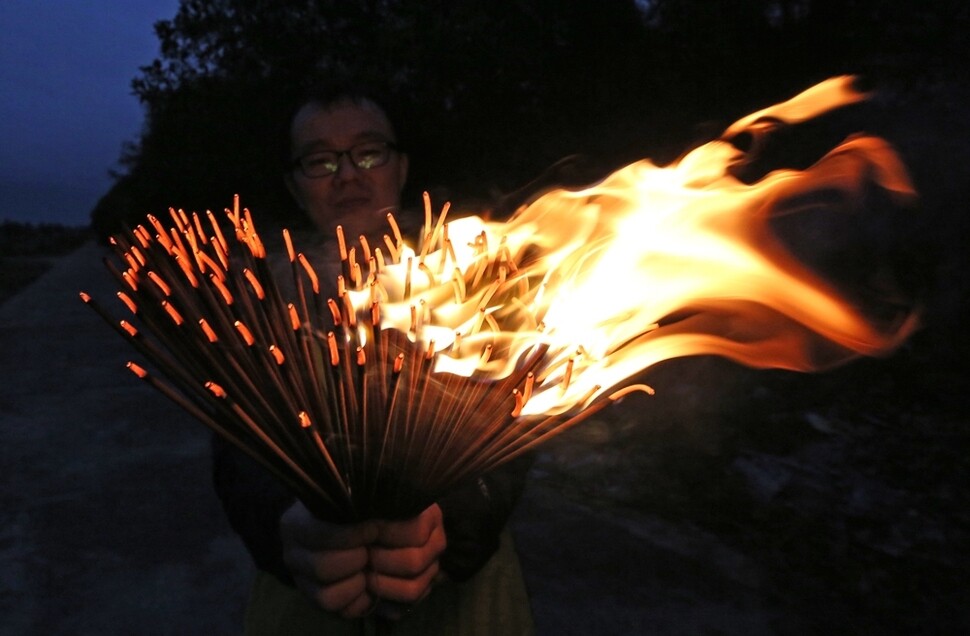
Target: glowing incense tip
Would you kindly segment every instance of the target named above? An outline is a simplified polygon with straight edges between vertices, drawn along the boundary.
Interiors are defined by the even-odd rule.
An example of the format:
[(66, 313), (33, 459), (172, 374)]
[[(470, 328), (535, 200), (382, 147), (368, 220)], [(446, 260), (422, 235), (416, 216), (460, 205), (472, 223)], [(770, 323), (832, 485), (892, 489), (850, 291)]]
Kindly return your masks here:
[(148, 372), (144, 368), (132, 361), (128, 361), (126, 367), (133, 373), (140, 378), (144, 379), (148, 376)]
[(167, 301), (163, 300), (161, 304), (164, 309), (169, 315), (177, 326), (183, 324), (184, 320), (178, 311)]
[(368, 241), (365, 235), (361, 234), (359, 237), (359, 241), (361, 245), (363, 258), (362, 260), (366, 262), (370, 260), (372, 256)]
[(290, 233), (288, 229), (283, 229), (283, 236), (287, 254), (290, 262), (293, 263), (295, 260), (295, 252)]
[(265, 296), (264, 290), (256, 276), (249, 268), (245, 268), (243, 272), (259, 300), (263, 300)]
[(528, 402), (531, 397), (534, 387), (535, 377), (534, 373), (530, 371), (527, 375), (526, 380), (525, 387), (523, 393), (523, 399), (524, 403), (528, 403)]
[[(368, 275), (367, 279), (368, 283), (374, 282), (376, 273), (378, 272), (378, 268), (376, 256), (371, 256), (368, 260)], [(379, 256), (380, 254), (380, 249), (376, 250), (376, 255)]]
[(183, 235), (188, 242), (188, 246), (194, 251), (199, 247), (196, 233), (191, 225), (183, 232)]
[(393, 214), (389, 213), (387, 215), (387, 220), (392, 229), (394, 235), (395, 245), (400, 245), (403, 241), (403, 239), (399, 227)]
[(210, 269), (213, 275), (217, 276), (220, 280), (225, 281), (225, 271), (206, 253), (200, 250), (201, 251), (196, 252), (197, 257), (204, 265), (204, 267), (200, 265), (200, 270), (204, 272), (206, 268)]
[[(188, 221), (188, 217), (183, 208), (179, 208), (177, 211), (173, 212), (173, 217), (181, 232), (185, 232)], [(170, 211), (172, 210), (170, 207)]]
[(215, 382), (211, 381), (207, 381), (204, 386), (208, 390), (215, 396), (218, 398), (226, 398), (227, 394), (223, 388)]
[(210, 280), (219, 292), (224, 301), (227, 305), (232, 305), (234, 301), (232, 294), (226, 286), (221, 278), (213, 274), (210, 276)]
[(454, 340), (452, 346), (452, 351), (455, 356), (459, 355), (462, 341), (462, 334), (459, 330), (454, 333)]
[(341, 322), (342, 322), (339, 308), (336, 302), (331, 298), (327, 298), (327, 306), (331, 313), (332, 318), (335, 326), (340, 326)]
[(180, 233), (178, 232), (176, 228), (170, 228), (170, 234), (172, 239), (169, 253), (174, 256), (177, 253), (186, 253), (185, 245), (182, 242)]
[(411, 293), (412, 276), (411, 275), (412, 271), (413, 257), (408, 257), (406, 269), (405, 274), (405, 284), (403, 300), (406, 301), (410, 299)]
[(80, 299), (85, 303), (90, 303), (92, 299), (92, 297), (88, 294), (87, 293), (82, 291), (79, 294)]
[(206, 336), (210, 343), (216, 343), (218, 339), (217, 335), (208, 323), (204, 318), (200, 318), (198, 322), (202, 330)]
[(571, 379), (573, 371), (574, 363), (574, 358), (570, 358), (566, 363), (566, 367), (561, 384), (561, 387), (563, 391), (567, 390), (569, 386)]
[(127, 271), (122, 274), (122, 276), (127, 285), (134, 291), (138, 291), (138, 286), (137, 282), (135, 278), (130, 271)]
[(282, 365), (285, 361), (284, 355), (280, 349), (274, 345), (270, 345), (268, 350), (273, 357), (277, 365)]
[(171, 296), (171, 289), (168, 284), (164, 282), (159, 275), (158, 275), (153, 271), (149, 271), (147, 275), (148, 275), (149, 279), (153, 281), (163, 293), (167, 297)]
[(362, 347), (358, 346), (356, 349), (356, 361), (358, 366), (364, 366), (366, 363), (366, 356), (364, 351)]
[(291, 323), (291, 328), (295, 331), (299, 330), (301, 323), (299, 316), (295, 307), (293, 303), (288, 303), (287, 307)]
[(167, 235), (167, 230), (157, 217), (149, 213), (146, 218), (154, 228), (158, 234)]
[(300, 411), (298, 415), (299, 422), (302, 428), (309, 428), (313, 425), (310, 418), (306, 411)]
[(145, 257), (141, 250), (138, 247), (133, 245), (130, 249), (130, 251), (134, 256), (141, 266), (145, 266), (147, 262)]
[(435, 350), (436, 345), (435, 340), (431, 339), (428, 344), (428, 348), (425, 354), (425, 360), (431, 360), (434, 358)]
[(254, 230), (250, 235), (250, 243), (253, 254), (256, 258), (262, 259), (266, 259), (266, 249), (261, 239), (257, 233)]
[(338, 249), (339, 257), (342, 262), (347, 260), (348, 255), (345, 238), (342, 225), (338, 225), (336, 228), (336, 236), (338, 244)]
[(437, 283), (436, 279), (432, 271), (428, 265), (423, 262), (419, 262), (418, 267), (427, 276), (428, 282), (429, 287), (436, 287)]
[(131, 269), (136, 272), (140, 270), (142, 266), (137, 260), (130, 252), (125, 252), (124, 257), (130, 268)]
[(117, 291), (116, 295), (128, 308), (132, 313), (137, 313), (137, 306), (133, 300), (127, 294), (122, 291)]
[[(455, 254), (453, 242), (449, 239), (445, 239), (445, 245), (448, 257), (450, 258), (452, 263), (458, 263), (456, 252)], [(446, 263), (445, 259), (443, 257), (442, 262), (442, 270)], [(445, 226), (446, 231), (449, 226)]]
[(336, 338), (332, 331), (327, 333), (327, 340), (329, 352), (330, 353), (331, 365), (336, 367), (339, 363), (339, 356)]
[(151, 237), (146, 228), (142, 225), (138, 225), (133, 232), (143, 249), (147, 249), (151, 242)]
[(228, 270), (229, 266), (228, 255), (228, 248), (217, 240), (214, 243), (216, 255), (223, 269)]
[(310, 279), (313, 291), (315, 294), (319, 294), (319, 280), (316, 273), (303, 253), (298, 253), (298, 259), (301, 265), (307, 273)]
[(233, 217), (237, 225), (240, 221), (240, 200), (238, 194), (234, 194), (233, 199)]
[(380, 302), (373, 302), (371, 306), (371, 324), (377, 327), (380, 323), (381, 316), (380, 309)]
[(512, 393), (514, 398), (515, 404), (513, 409), (510, 416), (516, 418), (520, 416), (523, 407), (525, 403), (524, 399), (521, 393), (517, 389), (513, 389)]
[(348, 325), (351, 327), (356, 327), (357, 323), (356, 311), (353, 305), (349, 293), (342, 296), (343, 302), (347, 311)]
[(195, 230), (196, 235), (203, 245), (207, 244), (207, 240), (201, 224), (201, 219), (197, 213), (193, 213), (192, 216), (193, 225)]
[(485, 346), (481, 355), (480, 364), (486, 364), (490, 360), (493, 346), (489, 344)]
[(423, 191), (424, 215), (424, 235), (426, 239), (430, 237), (432, 229), (432, 213), (430, 195), (427, 191)]
[(351, 273), (355, 289), (359, 289), (362, 285), (363, 280), (362, 275), (362, 271), (359, 263), (353, 261), (351, 268)]
[(228, 245), (222, 232), (218, 222), (215, 217), (215, 216), (211, 211), (207, 211), (207, 216), (214, 231), (215, 244), (218, 246), (217, 253), (224, 254), (228, 254)]
[(255, 340), (251, 332), (247, 326), (237, 319), (234, 323), (234, 326), (237, 330), (247, 345), (247, 346), (251, 346), (254, 344)]
[(122, 319), (119, 323), (120, 327), (125, 331), (131, 336), (134, 337), (138, 334), (138, 330), (130, 323)]
[(186, 258), (182, 258), (180, 254), (175, 254), (174, 259), (181, 268), (186, 277), (193, 288), (198, 288), (199, 284), (198, 280), (193, 271), (190, 264)]
[(619, 390), (609, 395), (608, 398), (613, 401), (617, 401), (629, 394), (635, 392), (642, 392), (651, 395), (655, 395), (655, 390), (647, 384), (635, 384)]
[(395, 358), (393, 364), (393, 373), (400, 373), (403, 367), (405, 357), (403, 353), (399, 353)]
[(397, 248), (389, 235), (385, 234), (383, 238), (386, 246), (390, 255), (392, 262), (398, 262), (400, 258), (400, 254)]

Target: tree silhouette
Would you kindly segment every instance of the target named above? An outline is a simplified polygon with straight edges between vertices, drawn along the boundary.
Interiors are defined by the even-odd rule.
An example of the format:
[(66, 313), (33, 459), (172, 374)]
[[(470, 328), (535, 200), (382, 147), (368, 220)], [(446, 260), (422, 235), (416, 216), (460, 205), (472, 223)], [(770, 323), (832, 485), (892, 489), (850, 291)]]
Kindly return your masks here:
[[(495, 194), (515, 190), (564, 156), (580, 153), (589, 159), (576, 179), (588, 178), (643, 155), (668, 156), (732, 118), (838, 72), (868, 73), (910, 78), (948, 73), (967, 46), (960, 27), (969, 10), (956, 0), (904, 4), (862, 0), (845, 3), (822, 0), (651, 0), (597, 1), (511, 0), (504, 2), (389, 0), (183, 0), (174, 18), (155, 24), (162, 53), (131, 83), (147, 114), (142, 134), (121, 156), (122, 174), (93, 212), (93, 224), (102, 235), (172, 205), (197, 210), (225, 204), (237, 192), (264, 215), (292, 221), (296, 215), (281, 184), (280, 148), (284, 115), (305, 85), (330, 82), (381, 87), (396, 109), (405, 145), (412, 156), (411, 201), (421, 189), (437, 189), (459, 198), (494, 201)], [(710, 130), (694, 125), (711, 120)]]

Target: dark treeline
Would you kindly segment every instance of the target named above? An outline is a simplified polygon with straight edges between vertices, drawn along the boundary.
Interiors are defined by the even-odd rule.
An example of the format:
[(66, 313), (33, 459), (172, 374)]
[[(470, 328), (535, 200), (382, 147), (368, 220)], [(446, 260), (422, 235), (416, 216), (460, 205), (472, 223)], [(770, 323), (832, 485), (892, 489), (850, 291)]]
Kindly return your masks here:
[(90, 231), (86, 228), (69, 227), (58, 224), (42, 223), (38, 224), (9, 221), (2, 221), (0, 225), (0, 268), (3, 264), (3, 259), (10, 257), (49, 257), (66, 254), (90, 238)]
[(966, 54), (967, 5), (960, 0), (890, 3), (879, 0), (722, 0), (575, 1), (533, 0), (498, 2), (387, 0), (183, 0), (175, 17), (155, 24), (161, 47), (160, 58), (143, 67), (132, 86), (147, 112), (142, 136), (123, 151), (117, 181), (93, 211), (93, 226), (102, 235), (172, 206), (198, 211), (226, 206), (235, 192), (261, 216), (296, 222), (281, 180), (281, 124), (294, 96), (308, 83), (351, 82), (383, 88), (402, 123), (402, 138), (413, 159), (408, 202), (416, 203), (421, 189), (462, 201), (496, 204), (562, 158), (579, 154), (554, 176), (562, 182), (585, 183), (626, 162), (648, 156), (660, 161), (672, 159), (690, 144), (714, 136), (724, 124), (835, 74), (856, 73), (918, 93), (952, 80)]

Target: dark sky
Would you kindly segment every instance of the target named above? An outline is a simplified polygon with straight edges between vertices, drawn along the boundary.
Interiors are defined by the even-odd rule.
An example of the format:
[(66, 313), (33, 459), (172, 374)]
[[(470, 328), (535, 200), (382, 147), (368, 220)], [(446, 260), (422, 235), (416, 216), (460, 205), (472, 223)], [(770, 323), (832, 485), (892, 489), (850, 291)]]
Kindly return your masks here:
[(92, 207), (112, 183), (107, 172), (115, 166), (123, 143), (136, 138), (144, 115), (136, 98), (131, 95), (130, 82), (138, 73), (138, 67), (150, 63), (159, 50), (152, 26), (157, 21), (175, 16), (178, 0), (3, 0), (0, 4), (0, 196), (0, 222), (7, 220), (87, 225)]

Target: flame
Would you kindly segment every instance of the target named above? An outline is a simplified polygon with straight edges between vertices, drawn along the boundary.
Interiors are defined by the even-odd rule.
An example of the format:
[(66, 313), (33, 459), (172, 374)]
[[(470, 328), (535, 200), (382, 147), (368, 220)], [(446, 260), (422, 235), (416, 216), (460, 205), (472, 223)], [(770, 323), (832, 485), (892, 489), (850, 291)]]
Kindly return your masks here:
[[(828, 80), (783, 103), (748, 116), (729, 126), (722, 137), (696, 148), (671, 165), (660, 167), (647, 160), (624, 167), (588, 190), (548, 192), (503, 224), (470, 217), (433, 225), (427, 218), (422, 251), (406, 248), (398, 264), (385, 267), (377, 277), (388, 298), (381, 305), (382, 321), (442, 349), (455, 344), (456, 333), (468, 343), (478, 339), (501, 344), (506, 353), (482, 362), (479, 348), (463, 344), (464, 356), (452, 351), (439, 356), (435, 370), (466, 375), (485, 371), (499, 378), (510, 374), (520, 357), (540, 343), (550, 346), (540, 375), (543, 382), (521, 410), (521, 414), (560, 413), (584, 404), (653, 365), (669, 358), (708, 354), (721, 355), (747, 365), (808, 371), (830, 367), (857, 355), (876, 355), (897, 347), (917, 326), (914, 313), (881, 327), (861, 313), (847, 297), (796, 260), (770, 229), (768, 221), (814, 191), (834, 192), (851, 201), (872, 181), (902, 202), (916, 196), (902, 164), (888, 144), (877, 137), (853, 135), (807, 170), (778, 170), (749, 185), (732, 175), (749, 157), (729, 141), (735, 136), (812, 118), (828, 110), (864, 99), (849, 76)], [(356, 307), (369, 306), (370, 290), (351, 292)], [(413, 324), (416, 307), (420, 326)]]
[(447, 204), (435, 220), (426, 195), (424, 232), (413, 246), (405, 243), (393, 218), (382, 242), (361, 238), (359, 251), (338, 232), (341, 269), (334, 298), (323, 298), (317, 270), (283, 233), (294, 288), (277, 282), (249, 211), (236, 198), (228, 216), (236, 243), (228, 244), (216, 218), (209, 212), (210, 236), (200, 215), (169, 209), (174, 228), (148, 215), (154, 238), (144, 225), (111, 241), (120, 262), (104, 261), (123, 289), (117, 296), (145, 329), (115, 319), (83, 291), (80, 297), (159, 370), (161, 378), (131, 362), (130, 370), (274, 473), (320, 515), (340, 519), (411, 517), (464, 477), (484, 473), (575, 425), (632, 391), (653, 392), (633, 378), (662, 360), (693, 355), (721, 355), (747, 365), (807, 371), (829, 367), (859, 355), (880, 355), (899, 345), (918, 325), (914, 312), (868, 314), (837, 286), (799, 261), (772, 230), (771, 219), (804, 208), (808, 200), (836, 209), (852, 205), (874, 186), (904, 204), (916, 197), (902, 164), (886, 141), (861, 134), (849, 138), (806, 170), (775, 170), (752, 184), (735, 176), (755, 156), (731, 142), (741, 134), (758, 140), (773, 129), (865, 98), (849, 77), (831, 79), (783, 103), (741, 119), (716, 138), (663, 168), (647, 160), (624, 167), (589, 189), (548, 191), (502, 224), (473, 216), (450, 218)]

